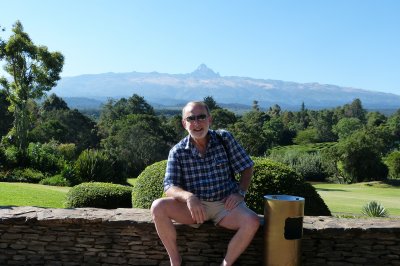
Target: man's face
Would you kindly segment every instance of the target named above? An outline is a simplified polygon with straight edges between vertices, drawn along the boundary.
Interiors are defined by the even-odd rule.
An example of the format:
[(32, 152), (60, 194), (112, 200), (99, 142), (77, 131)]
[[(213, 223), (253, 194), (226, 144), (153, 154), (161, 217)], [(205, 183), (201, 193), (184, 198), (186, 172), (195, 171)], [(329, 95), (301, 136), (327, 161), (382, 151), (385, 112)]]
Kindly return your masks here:
[(208, 115), (206, 108), (201, 105), (190, 105), (185, 108), (183, 119), (182, 122), (183, 126), (188, 132), (193, 139), (202, 139), (206, 137), (211, 123), (211, 116)]

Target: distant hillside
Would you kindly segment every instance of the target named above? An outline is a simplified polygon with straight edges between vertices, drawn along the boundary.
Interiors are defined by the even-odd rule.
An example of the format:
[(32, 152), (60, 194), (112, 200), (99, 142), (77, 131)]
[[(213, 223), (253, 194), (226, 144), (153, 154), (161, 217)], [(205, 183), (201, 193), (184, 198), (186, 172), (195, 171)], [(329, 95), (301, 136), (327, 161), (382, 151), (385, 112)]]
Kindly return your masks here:
[(315, 83), (301, 83), (272, 80), (257, 79), (245, 77), (227, 76), (221, 76), (203, 64), (198, 67), (194, 72), (186, 74), (168, 74), (155, 72), (147, 73), (132, 72), (128, 73), (108, 73), (92, 75), (85, 75), (62, 78), (53, 92), (62, 97), (82, 97), (97, 100), (103, 102), (108, 98), (130, 97), (135, 93), (144, 97), (150, 103), (167, 106), (180, 105), (190, 100), (198, 100), (211, 95), (219, 104), (237, 104), (251, 106), (256, 99), (261, 107), (268, 107), (274, 104), (278, 104), (285, 109), (297, 109), (303, 101), (308, 108), (324, 108), (340, 106), (350, 102), (357, 98), (361, 100), (365, 108), (376, 109), (400, 109), (400, 95), (338, 86)]

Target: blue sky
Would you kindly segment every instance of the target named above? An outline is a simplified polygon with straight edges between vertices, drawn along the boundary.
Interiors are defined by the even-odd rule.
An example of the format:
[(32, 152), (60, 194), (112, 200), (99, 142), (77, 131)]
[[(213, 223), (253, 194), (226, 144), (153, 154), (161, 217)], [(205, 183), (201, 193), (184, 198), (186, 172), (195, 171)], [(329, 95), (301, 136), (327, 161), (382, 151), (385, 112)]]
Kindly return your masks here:
[(262, 0), (258, 1), (222, 0), (141, 0), (52, 0), (0, 0), (0, 23), (7, 31), (0, 34), (5, 40), (15, 21), (19, 19), (35, 44), (45, 45), (52, 51), (58, 50), (66, 57), (62, 76), (71, 76), (112, 72), (158, 72), (176, 74), (193, 72), (202, 62), (222, 76), (242, 76), (265, 79), (273, 79), (306, 83), (315, 82), (400, 94), (400, 0)]

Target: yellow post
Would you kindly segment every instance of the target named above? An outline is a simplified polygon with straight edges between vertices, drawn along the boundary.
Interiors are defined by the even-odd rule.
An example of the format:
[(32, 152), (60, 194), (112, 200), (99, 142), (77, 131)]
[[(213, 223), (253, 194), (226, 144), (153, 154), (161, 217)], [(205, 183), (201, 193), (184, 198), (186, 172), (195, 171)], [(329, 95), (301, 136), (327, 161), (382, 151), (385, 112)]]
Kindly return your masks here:
[(301, 240), (303, 233), (304, 202), (304, 198), (295, 196), (285, 195), (264, 195), (265, 200), (264, 217), (265, 222), (264, 227), (264, 266), (293, 266), (301, 264)]

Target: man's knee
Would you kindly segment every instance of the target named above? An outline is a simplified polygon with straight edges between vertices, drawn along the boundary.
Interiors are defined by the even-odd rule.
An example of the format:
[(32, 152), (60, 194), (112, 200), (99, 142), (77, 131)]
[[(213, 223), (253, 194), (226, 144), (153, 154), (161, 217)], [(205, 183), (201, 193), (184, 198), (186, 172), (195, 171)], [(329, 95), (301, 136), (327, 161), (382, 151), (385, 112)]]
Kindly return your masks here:
[(160, 215), (163, 211), (165, 208), (164, 204), (165, 200), (161, 198), (157, 199), (152, 202), (151, 208), (150, 208), (153, 219), (155, 218), (153, 217)]

